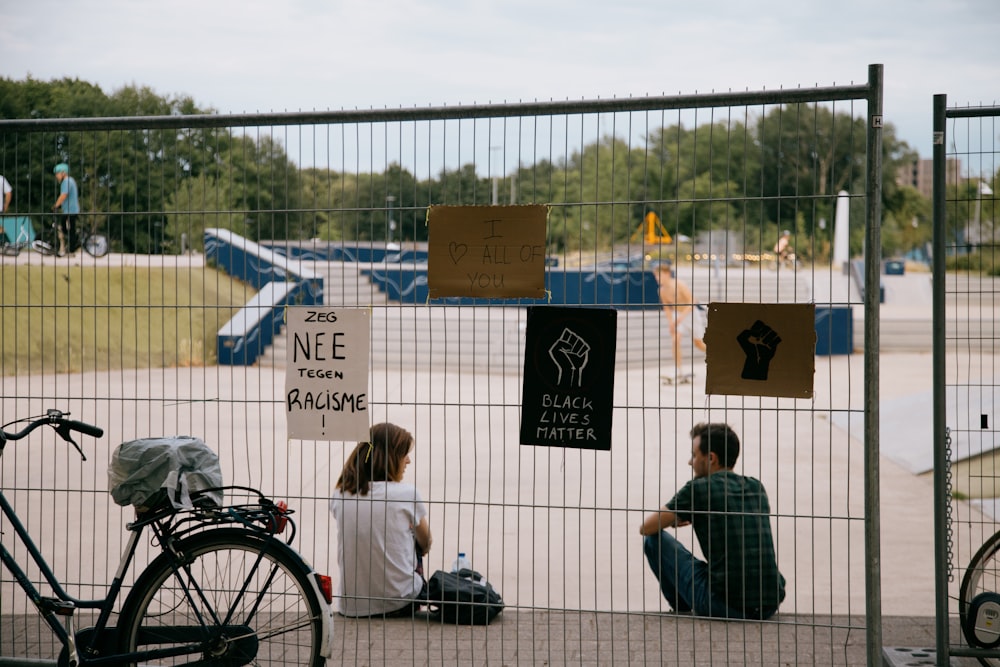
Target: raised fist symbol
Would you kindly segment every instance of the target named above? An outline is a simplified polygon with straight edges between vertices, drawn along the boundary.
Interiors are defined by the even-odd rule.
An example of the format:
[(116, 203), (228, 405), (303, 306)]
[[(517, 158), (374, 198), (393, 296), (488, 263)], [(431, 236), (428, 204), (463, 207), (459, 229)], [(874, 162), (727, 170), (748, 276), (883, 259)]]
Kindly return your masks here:
[(777, 347), (781, 340), (777, 333), (766, 324), (757, 319), (750, 328), (743, 331), (737, 336), (737, 340), (746, 355), (746, 359), (741, 375), (742, 379), (767, 381), (769, 365), (775, 354)]
[(557, 384), (563, 386), (578, 387), (582, 385), (582, 373), (588, 362), (590, 346), (583, 338), (568, 328), (564, 328), (560, 338), (549, 348), (549, 355), (558, 368)]

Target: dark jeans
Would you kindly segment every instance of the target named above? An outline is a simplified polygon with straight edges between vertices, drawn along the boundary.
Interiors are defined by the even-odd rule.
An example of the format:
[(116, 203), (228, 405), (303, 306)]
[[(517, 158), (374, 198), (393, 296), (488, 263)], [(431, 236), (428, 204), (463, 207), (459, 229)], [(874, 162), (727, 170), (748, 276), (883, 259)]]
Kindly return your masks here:
[(696, 558), (668, 531), (660, 531), (657, 535), (645, 536), (644, 541), (644, 551), (648, 562), (659, 583), (664, 597), (675, 611), (682, 612), (694, 611), (699, 616), (736, 619), (767, 619), (776, 612), (776, 607), (757, 608), (742, 610), (729, 607), (721, 591), (713, 591), (707, 564)]
[(77, 231), (77, 215), (67, 215), (60, 220), (59, 227), (65, 240), (66, 246), (66, 251), (72, 253), (80, 248), (79, 239)]

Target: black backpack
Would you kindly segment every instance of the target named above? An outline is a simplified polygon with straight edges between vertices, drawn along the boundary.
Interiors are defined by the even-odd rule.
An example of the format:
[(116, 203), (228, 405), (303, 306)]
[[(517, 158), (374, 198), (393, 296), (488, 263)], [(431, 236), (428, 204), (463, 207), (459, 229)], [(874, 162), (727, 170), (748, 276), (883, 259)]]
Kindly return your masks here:
[(502, 611), (504, 605), (500, 595), (478, 572), (468, 569), (463, 569), (456, 572), (435, 571), (428, 583), (428, 603), (432, 617), (444, 623), (460, 625), (487, 625)]

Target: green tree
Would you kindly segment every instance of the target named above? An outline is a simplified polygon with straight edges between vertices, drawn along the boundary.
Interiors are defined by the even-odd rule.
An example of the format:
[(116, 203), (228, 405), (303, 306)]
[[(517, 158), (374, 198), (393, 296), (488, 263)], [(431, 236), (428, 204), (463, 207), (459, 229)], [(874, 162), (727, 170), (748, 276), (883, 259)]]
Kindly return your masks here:
[(738, 230), (745, 224), (746, 214), (738, 202), (746, 193), (748, 183), (753, 183), (759, 172), (759, 164), (748, 147), (752, 145), (745, 125), (740, 122), (720, 121), (687, 130), (679, 124), (656, 130), (646, 139), (651, 158), (644, 173), (649, 184), (646, 190), (647, 206), (658, 213), (669, 231), (694, 237), (700, 232), (714, 229)]
[(229, 152), (222, 157), (225, 163), (217, 182), (227, 189), (228, 197), (229, 228), (254, 241), (265, 239), (307, 239), (313, 222), (303, 215), (301, 204), (302, 198), (301, 180), (298, 169), (287, 156), (281, 144), (267, 133), (256, 138), (246, 135), (234, 137)]
[(183, 247), (202, 251), (204, 245), (204, 230), (210, 228), (221, 228), (234, 230), (238, 226), (233, 224), (230, 212), (233, 199), (226, 182), (217, 176), (202, 173), (197, 176), (184, 179), (166, 200), (165, 207), (172, 239), (179, 243), (178, 248)]
[(316, 168), (308, 168), (300, 171), (302, 187), (303, 222), (308, 228), (307, 238), (329, 241), (343, 240), (343, 228), (334, 224), (334, 204), (345, 180), (342, 174), (328, 170)]
[[(161, 211), (179, 182), (218, 162), (218, 151), (225, 150), (227, 131), (212, 130), (117, 130), (107, 131), (5, 132), (0, 137), (4, 171), (14, 178), (18, 212), (30, 215), (39, 223), (57, 196), (57, 186), (51, 174), (52, 165), (66, 161), (79, 185), (86, 221), (106, 230), (116, 248), (131, 252), (158, 252), (171, 247), (171, 235)], [(146, 87), (127, 86), (108, 96), (97, 86), (71, 78), (42, 82), (29, 78), (24, 81), (0, 80), (0, 116), (7, 118), (53, 118), (120, 117), (139, 115), (173, 115), (202, 113), (188, 97), (162, 98)]]
[[(315, 221), (310, 210), (303, 207), (305, 178), (288, 158), (278, 142), (265, 135), (256, 140), (248, 136), (235, 137), (226, 153), (219, 156), (221, 163), (187, 176), (174, 186), (163, 207), (170, 213), (170, 238), (175, 241), (182, 233), (198, 248), (205, 227), (226, 228), (253, 241), (313, 238), (316, 232)], [(307, 181), (315, 185), (315, 176)]]
[(549, 218), (550, 244), (555, 251), (570, 251), (580, 249), (603, 249), (627, 242), (644, 214), (641, 206), (632, 206), (633, 197), (643, 198), (645, 184), (634, 176), (640, 171), (636, 164), (642, 159), (641, 149), (630, 149), (629, 144), (620, 138), (607, 136), (569, 156), (552, 175), (548, 192), (552, 209)]
[(883, 214), (881, 234), (883, 257), (899, 256), (931, 242), (932, 234), (932, 209), (931, 202), (912, 187), (896, 187), (892, 193), (892, 205), (887, 207)]

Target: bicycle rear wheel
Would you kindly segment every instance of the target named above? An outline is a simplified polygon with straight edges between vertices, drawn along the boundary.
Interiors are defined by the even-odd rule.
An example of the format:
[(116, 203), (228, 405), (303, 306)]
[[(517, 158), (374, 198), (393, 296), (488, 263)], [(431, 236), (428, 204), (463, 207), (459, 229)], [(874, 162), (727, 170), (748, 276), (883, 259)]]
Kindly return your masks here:
[(160, 658), (149, 656), (137, 662), (154, 665), (207, 664), (234, 665), (322, 665), (323, 615), (327, 613), (310, 580), (309, 569), (292, 549), (280, 541), (239, 529), (222, 528), (193, 535), (178, 544), (184, 560), (180, 562), (167, 552), (158, 556), (140, 576), (124, 604), (118, 625), (121, 653), (177, 649), (187, 645), (200, 645), (199, 652)]
[[(983, 594), (1000, 594), (1000, 562), (996, 559), (1000, 550), (1000, 531), (983, 544), (970, 562), (963, 577), (959, 598), (959, 610), (961, 627), (966, 640), (973, 647), (983, 646), (975, 636), (970, 623), (970, 610), (976, 597)], [(1000, 667), (1000, 656), (987, 658), (979, 658), (980, 663), (989, 667)]]
[(84, 239), (83, 246), (84, 250), (90, 255), (96, 258), (104, 257), (110, 250), (110, 245), (107, 237), (102, 234), (92, 233), (86, 235)]

